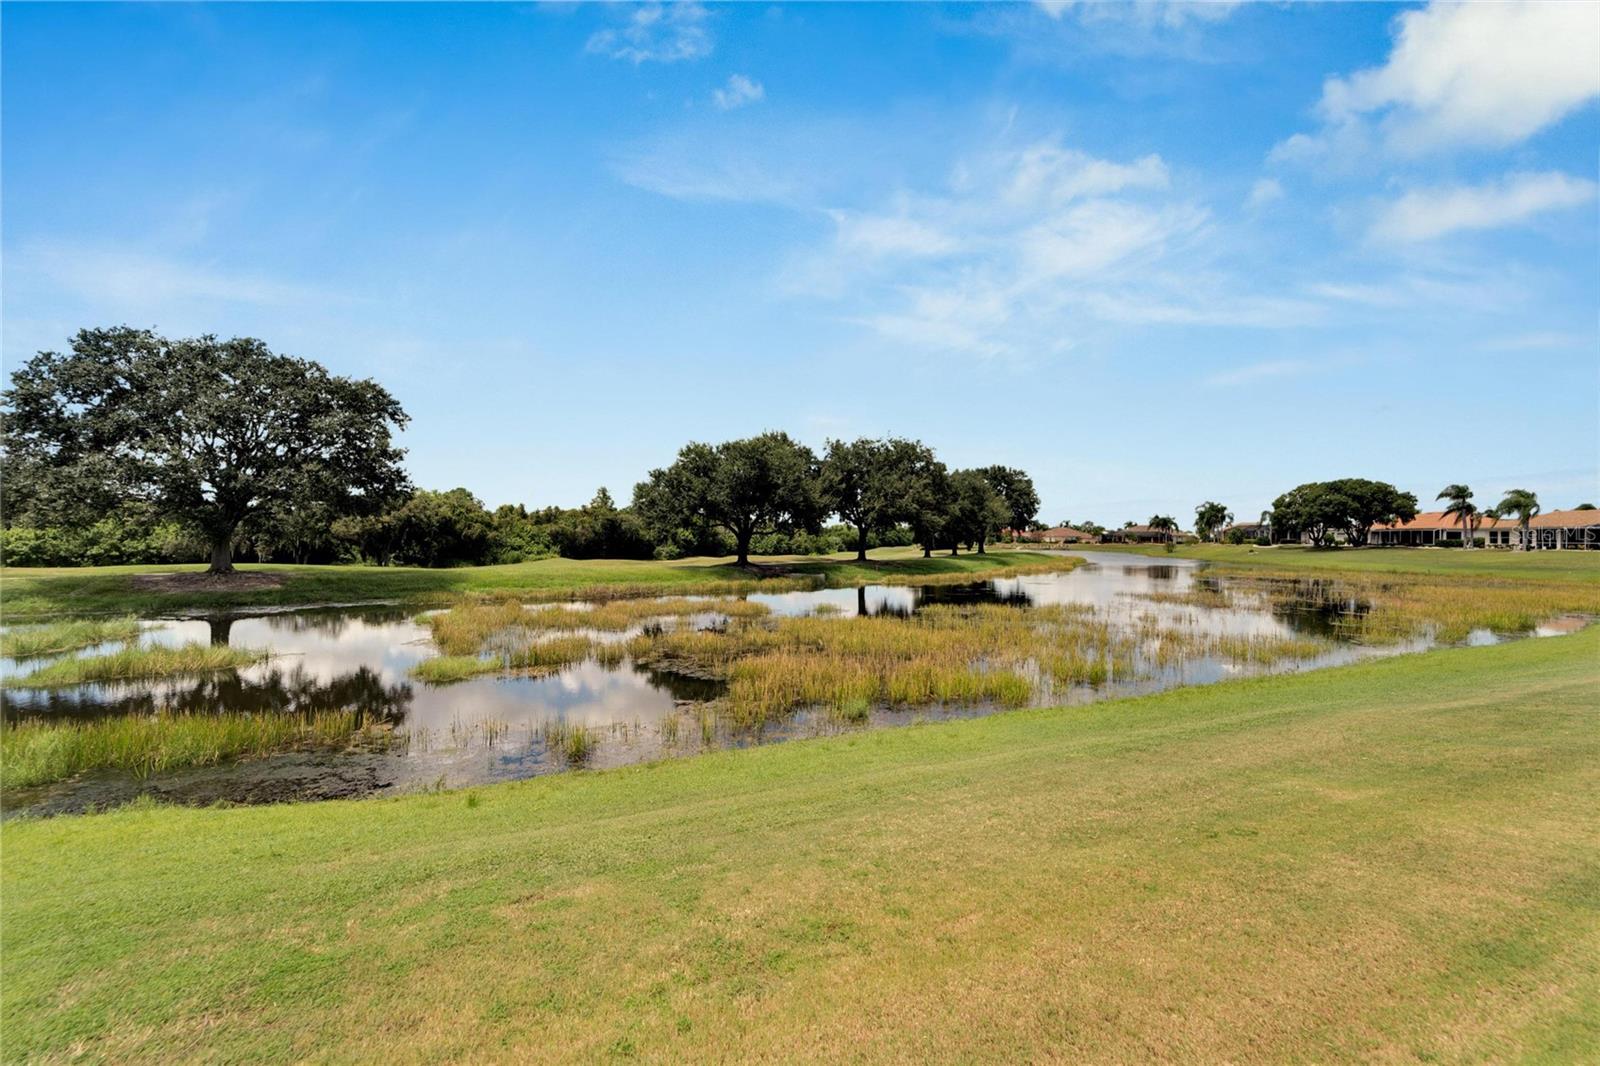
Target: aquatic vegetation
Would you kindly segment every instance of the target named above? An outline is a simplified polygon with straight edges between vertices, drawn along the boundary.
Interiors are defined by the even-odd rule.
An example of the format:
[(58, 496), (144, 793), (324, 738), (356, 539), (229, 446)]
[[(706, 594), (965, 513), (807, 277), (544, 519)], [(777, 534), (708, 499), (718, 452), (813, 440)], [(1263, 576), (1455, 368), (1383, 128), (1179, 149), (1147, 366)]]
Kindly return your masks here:
[(76, 656), (55, 660), (32, 672), (6, 682), (9, 686), (23, 688), (51, 688), (91, 683), (156, 679), (175, 676), (196, 675), (238, 669), (264, 661), (269, 655), (264, 651), (196, 643), (192, 643), (177, 647), (156, 646), (128, 648), (102, 655)]
[(764, 605), (734, 598), (701, 599), (681, 597), (669, 599), (639, 599), (610, 601), (589, 606), (559, 604), (530, 606), (514, 601), (478, 602), (427, 615), (422, 619), (430, 628), (435, 642), (445, 654), (465, 655), (483, 650), (495, 637), (515, 641), (533, 635), (562, 630), (585, 630), (621, 632), (650, 620), (713, 615), (728, 619), (749, 619), (769, 613)]
[(1310, 659), (1327, 652), (1334, 646), (1329, 642), (1303, 638), (1268, 636), (1221, 636), (1209, 642), (1208, 649), (1211, 653), (1235, 663), (1244, 664), (1272, 665), (1289, 660)]
[(501, 672), (505, 667), (499, 659), (492, 660), (475, 656), (452, 656), (446, 655), (425, 660), (412, 667), (410, 674), (415, 679), (437, 685), (450, 684), (486, 674)]
[(272, 712), (254, 714), (230, 712), (200, 713), (161, 711), (151, 715), (123, 715), (96, 719), (28, 720), (0, 723), (0, 786), (9, 789), (52, 783), (91, 770), (124, 770), (141, 777), (169, 770), (211, 764), (246, 756), (259, 756), (301, 747), (343, 744), (362, 732), (362, 716), (355, 710), (335, 710), (302, 715)]
[(562, 721), (545, 722), (540, 728), (540, 737), (546, 749), (557, 754), (570, 765), (579, 766), (585, 763), (594, 752), (600, 739), (598, 732), (582, 724), (572, 724)]
[(563, 636), (521, 645), (513, 650), (486, 655), (445, 655), (425, 660), (413, 667), (410, 674), (415, 678), (433, 684), (448, 684), (487, 674), (500, 673), (536, 674), (549, 672), (585, 660), (597, 645), (586, 636)]
[(1593, 583), (1511, 580), (1482, 577), (1466, 582), (1448, 576), (1350, 573), (1308, 579), (1303, 573), (1228, 570), (1229, 577), (1245, 587), (1252, 586), (1272, 604), (1287, 610), (1309, 606), (1329, 612), (1342, 638), (1372, 644), (1393, 643), (1426, 636), (1445, 643), (1463, 642), (1475, 629), (1504, 634), (1528, 633), (1542, 622), (1561, 615), (1600, 616), (1600, 586)]
[(61, 654), (108, 643), (134, 641), (141, 633), (140, 623), (132, 616), (110, 619), (81, 619), (41, 625), (14, 627), (0, 633), (0, 656), (17, 659), (26, 659)]

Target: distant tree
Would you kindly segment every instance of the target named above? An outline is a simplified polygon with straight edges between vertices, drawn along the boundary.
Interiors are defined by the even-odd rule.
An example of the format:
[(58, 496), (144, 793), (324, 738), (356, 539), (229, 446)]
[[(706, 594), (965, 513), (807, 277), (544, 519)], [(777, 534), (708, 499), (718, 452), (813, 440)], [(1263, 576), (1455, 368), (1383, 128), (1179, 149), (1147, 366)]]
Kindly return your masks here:
[(28, 509), (61, 521), (80, 521), (111, 512), (133, 500), (201, 532), (210, 544), (210, 574), (231, 573), (233, 542), (243, 523), (274, 508), (303, 508), (319, 502), (338, 512), (366, 511), (401, 492), (406, 481), (390, 434), (408, 421), (398, 402), (376, 382), (335, 376), (315, 362), (273, 354), (262, 341), (248, 338), (168, 340), (147, 330), (121, 327), (79, 331), (68, 353), (41, 352), (17, 369), (2, 399), (5, 411), (3, 444), (8, 474), (20, 473)]
[(1454, 516), (1463, 529), (1463, 548), (1471, 548), (1474, 544), (1478, 510), (1472, 500), (1474, 494), (1468, 486), (1461, 484), (1452, 484), (1445, 487), (1435, 499), (1449, 501), (1444, 513), (1448, 516)]
[(1577, 505), (1574, 509), (1582, 511), (1595, 510), (1597, 505), (1589, 502), (1585, 502)]
[(1337, 532), (1348, 529), (1355, 505), (1339, 491), (1332, 482), (1314, 482), (1300, 485), (1274, 500), (1270, 521), (1275, 539), (1292, 540), (1303, 536), (1319, 547), (1332, 546)]
[(1000, 496), (1009, 511), (1004, 525), (1013, 530), (1026, 530), (1033, 526), (1040, 507), (1040, 500), (1031, 478), (1023, 470), (997, 465), (982, 468), (981, 472)]
[(919, 463), (912, 478), (907, 500), (906, 523), (910, 528), (915, 543), (922, 547), (924, 557), (929, 557), (952, 525), (954, 509), (954, 498), (950, 473), (943, 463), (933, 458), (931, 451), (924, 461)]
[(865, 562), (871, 538), (913, 518), (917, 480), (933, 461), (932, 451), (919, 442), (896, 439), (876, 440), (863, 438), (852, 442), (830, 441), (821, 464), (819, 484), (822, 506), (855, 528), (857, 559)]
[(956, 554), (956, 543), (961, 542), (976, 545), (978, 554), (985, 554), (986, 543), (1011, 520), (1012, 511), (983, 470), (958, 470), (950, 476), (953, 505), (949, 532), (952, 546), (952, 554)]
[(1207, 501), (1196, 507), (1196, 531), (1204, 541), (1215, 540), (1220, 529), (1233, 521), (1233, 515), (1224, 505), (1211, 501)]
[(1519, 550), (1527, 550), (1529, 546), (1529, 527), (1531, 519), (1539, 513), (1541, 508), (1536, 493), (1523, 489), (1513, 489), (1506, 492), (1503, 498), (1494, 510), (1496, 515), (1503, 517), (1513, 515), (1517, 516), (1519, 529)]
[(420, 490), (390, 514), (393, 558), (402, 564), (432, 567), (480, 565), (489, 561), (494, 542), (495, 529), (493, 519), (480, 500), (464, 487), (443, 492)]
[(1389, 483), (1357, 478), (1348, 478), (1324, 483), (1345, 507), (1344, 521), (1349, 543), (1353, 545), (1366, 545), (1372, 525), (1412, 519), (1417, 514), (1417, 500), (1413, 494), (1402, 492)]
[(1155, 515), (1151, 517), (1147, 524), (1151, 528), (1163, 532), (1165, 542), (1172, 543), (1174, 539), (1174, 535), (1179, 527), (1176, 519), (1170, 516)]
[(681, 449), (672, 466), (651, 471), (648, 479), (634, 487), (634, 508), (657, 535), (669, 535), (679, 529), (722, 528), (734, 539), (738, 565), (748, 565), (751, 539), (758, 534), (817, 528), (822, 512), (817, 490), (817, 462), (812, 452), (782, 432), (770, 432), (754, 437), (712, 445), (692, 442)]

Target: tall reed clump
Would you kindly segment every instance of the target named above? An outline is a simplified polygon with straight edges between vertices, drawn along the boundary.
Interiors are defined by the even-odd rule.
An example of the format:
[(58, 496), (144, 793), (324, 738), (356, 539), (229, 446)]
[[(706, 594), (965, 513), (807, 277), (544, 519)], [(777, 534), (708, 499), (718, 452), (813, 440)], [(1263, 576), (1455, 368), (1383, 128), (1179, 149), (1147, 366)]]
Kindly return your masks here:
[(238, 757), (259, 756), (300, 747), (344, 743), (357, 733), (361, 718), (354, 710), (335, 710), (303, 715), (273, 712), (254, 714), (234, 712), (202, 713), (161, 711), (150, 715), (125, 715), (89, 720), (27, 720), (0, 724), (0, 787), (11, 789), (46, 784), (92, 770), (124, 770), (140, 776), (187, 767), (208, 765)]
[(14, 627), (0, 633), (0, 657), (26, 659), (66, 653), (103, 644), (129, 642), (137, 639), (141, 631), (139, 621), (131, 616), (112, 619), (82, 619), (49, 624)]
[(1329, 642), (1306, 638), (1252, 635), (1248, 636), (1223, 636), (1212, 639), (1206, 648), (1209, 652), (1234, 663), (1270, 666), (1291, 660), (1311, 659), (1328, 651), (1334, 646)]
[(540, 728), (541, 738), (547, 750), (558, 755), (569, 765), (580, 766), (587, 762), (597, 747), (600, 739), (599, 732), (581, 724), (572, 724), (562, 721), (545, 722)]
[(416, 679), (433, 684), (448, 684), (487, 674), (506, 672), (533, 675), (551, 672), (582, 661), (589, 657), (595, 645), (588, 636), (563, 636), (529, 643), (499, 654), (477, 655), (446, 655), (424, 660), (412, 668), (411, 675)]
[(127, 648), (103, 655), (69, 657), (51, 662), (30, 673), (8, 681), (9, 685), (21, 688), (39, 688), (62, 687), (88, 683), (145, 680), (228, 671), (256, 664), (269, 657), (265, 651), (195, 643), (177, 647), (154, 646)]

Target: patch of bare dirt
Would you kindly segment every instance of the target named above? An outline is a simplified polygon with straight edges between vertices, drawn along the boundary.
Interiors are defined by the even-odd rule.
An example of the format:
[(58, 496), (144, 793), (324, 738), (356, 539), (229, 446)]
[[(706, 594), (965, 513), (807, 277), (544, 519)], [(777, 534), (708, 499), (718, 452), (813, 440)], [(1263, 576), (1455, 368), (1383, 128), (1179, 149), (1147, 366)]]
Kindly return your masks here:
[(282, 586), (282, 577), (274, 574), (244, 571), (221, 575), (214, 575), (201, 570), (137, 575), (132, 578), (132, 586), (143, 591), (166, 593), (231, 592), (274, 589)]

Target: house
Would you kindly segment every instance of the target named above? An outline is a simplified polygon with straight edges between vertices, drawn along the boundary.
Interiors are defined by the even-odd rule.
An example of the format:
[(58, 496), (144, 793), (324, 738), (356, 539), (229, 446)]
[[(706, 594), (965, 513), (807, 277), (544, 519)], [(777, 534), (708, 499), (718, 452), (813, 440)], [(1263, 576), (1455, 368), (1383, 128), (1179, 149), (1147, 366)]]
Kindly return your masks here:
[(1070, 544), (1095, 542), (1097, 538), (1092, 534), (1067, 526), (1060, 526), (1039, 532), (1038, 536), (1042, 543), (1051, 544)]
[(1235, 539), (1254, 541), (1260, 539), (1271, 539), (1271, 524), (1264, 522), (1240, 522), (1227, 526), (1219, 532), (1219, 539), (1226, 542)]
[(1177, 543), (1186, 543), (1199, 540), (1195, 534), (1182, 531), (1169, 531), (1152, 527), (1148, 525), (1132, 525), (1119, 529), (1107, 531), (1100, 536), (1101, 543), (1165, 543), (1169, 541)]
[[(1600, 510), (1554, 510), (1534, 516), (1529, 523), (1529, 548), (1547, 550), (1572, 549), (1600, 549)], [(1367, 544), (1377, 546), (1463, 546), (1464, 532), (1459, 518), (1441, 511), (1420, 513), (1408, 521), (1373, 526), (1369, 534)], [(1515, 517), (1496, 518), (1476, 515), (1472, 535), (1476, 545), (1492, 547), (1517, 547), (1521, 539), (1520, 525)]]

